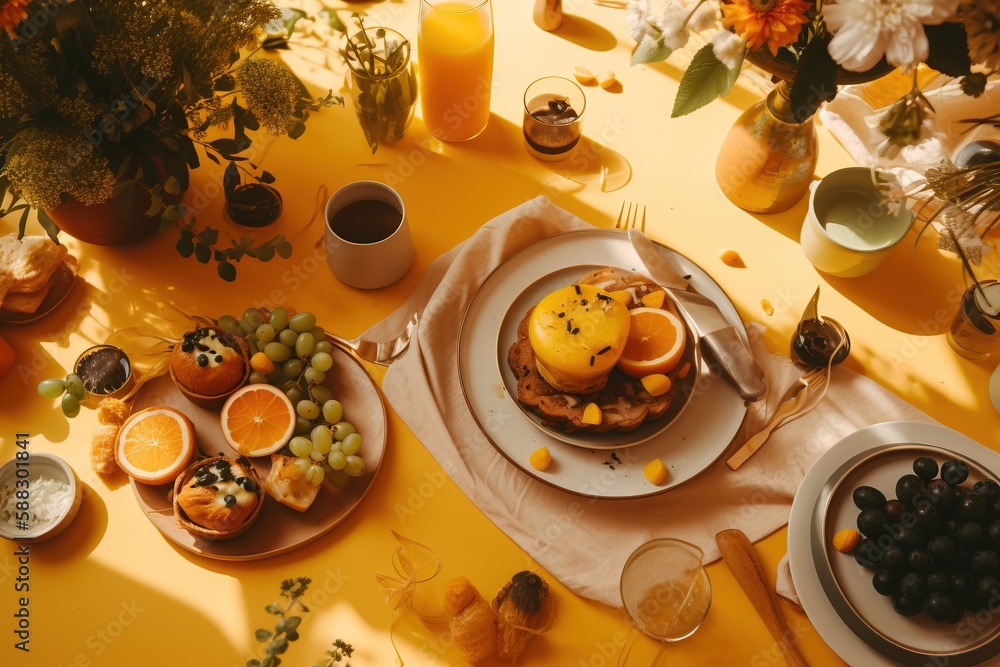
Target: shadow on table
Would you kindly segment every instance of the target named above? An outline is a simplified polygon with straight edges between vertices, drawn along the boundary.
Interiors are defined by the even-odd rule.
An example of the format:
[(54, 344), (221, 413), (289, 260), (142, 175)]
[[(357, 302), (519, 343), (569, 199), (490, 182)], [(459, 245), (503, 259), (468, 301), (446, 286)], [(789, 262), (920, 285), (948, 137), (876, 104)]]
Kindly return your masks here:
[[(0, 650), (0, 663), (8, 665), (123, 665), (138, 664), (155, 665), (210, 664), (197, 658), (199, 651), (210, 656), (223, 657), (225, 666), (246, 663), (216, 624), (216, 617), (227, 612), (214, 607), (208, 595), (200, 608), (180, 602), (168, 593), (151, 587), (121, 572), (113, 570), (57, 541), (62, 535), (48, 543), (32, 546), (30, 552), (30, 614), (30, 657), (27, 662), (13, 647), (14, 641), (5, 642)], [(70, 553), (59, 554), (60, 561), (52, 560), (61, 549)], [(72, 567), (61, 567), (72, 561)]]
[(594, 51), (602, 52), (614, 49), (617, 45), (617, 39), (613, 33), (602, 26), (588, 19), (571, 14), (565, 14), (562, 24), (559, 28), (551, 33), (584, 48)]

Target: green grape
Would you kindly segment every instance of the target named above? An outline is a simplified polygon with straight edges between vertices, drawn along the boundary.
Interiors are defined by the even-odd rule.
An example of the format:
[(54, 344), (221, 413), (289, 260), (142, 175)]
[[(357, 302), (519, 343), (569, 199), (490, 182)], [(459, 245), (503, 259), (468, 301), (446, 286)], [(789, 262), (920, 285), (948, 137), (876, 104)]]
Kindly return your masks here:
[(61, 407), (62, 411), (66, 417), (71, 418), (76, 417), (80, 411), (80, 400), (71, 394), (67, 393), (63, 395), (61, 402)]
[(268, 318), (267, 323), (271, 325), (277, 332), (286, 328), (288, 324), (288, 312), (286, 308), (282, 307), (277, 307), (272, 310)]
[(308, 458), (300, 458), (295, 461), (291, 464), (298, 469), (300, 473), (304, 475), (313, 464)]
[(296, 418), (296, 423), (294, 429), (294, 435), (299, 436), (304, 436), (310, 433), (313, 426), (311, 421), (302, 417), (298, 416)]
[(298, 359), (290, 358), (282, 364), (282, 368), (280, 378), (282, 380), (295, 380), (302, 374), (304, 366), (303, 362)]
[(355, 455), (360, 451), (362, 444), (362, 439), (360, 435), (356, 433), (352, 433), (342, 440), (342, 446), (343, 452), (347, 455)]
[(264, 318), (260, 311), (256, 308), (247, 308), (244, 312), (241, 319), (241, 325), (253, 331), (257, 329), (264, 322)]
[(326, 456), (331, 451), (333, 440), (332, 434), (328, 426), (322, 424), (313, 428), (310, 435), (315, 450)]
[(359, 457), (355, 455), (347, 455), (344, 470), (350, 477), (359, 477), (364, 474), (365, 468), (363, 460)]
[(323, 328), (318, 326), (314, 326), (309, 332), (313, 335), (314, 339), (318, 342), (326, 340), (326, 333)]
[(305, 476), (308, 483), (315, 486), (322, 483), (325, 475), (325, 473), (322, 466), (313, 464), (306, 472)]
[(66, 392), (74, 396), (79, 400), (83, 400), (86, 392), (81, 378), (76, 373), (71, 373), (66, 376), (65, 383), (65, 388)]
[(338, 471), (343, 470), (346, 464), (346, 456), (341, 450), (334, 450), (328, 453), (328, 465), (334, 470)]
[(61, 379), (54, 378), (42, 380), (38, 385), (37, 390), (40, 396), (47, 399), (55, 399), (62, 395), (65, 389), (65, 382)]
[(281, 370), (281, 365), (276, 364), (274, 370), (269, 373), (265, 374), (265, 377), (269, 383), (277, 385), (280, 376)]
[(340, 441), (334, 440), (331, 448), (331, 452), (336, 451), (342, 451), (342, 442)]
[(278, 334), (278, 340), (282, 344), (290, 348), (294, 347), (298, 337), (298, 334), (290, 329), (282, 329)]
[[(333, 398), (332, 393), (327, 387), (320, 385), (315, 385), (310, 387), (309, 392), (311, 399), (319, 405), (324, 405), (325, 403)], [(310, 369), (307, 369), (306, 374), (308, 380), (308, 373)]]
[(221, 330), (232, 335), (241, 335), (240, 323), (236, 318), (230, 315), (223, 315), (218, 319), (217, 324)]
[(334, 438), (339, 441), (342, 441), (349, 435), (356, 432), (354, 426), (348, 422), (344, 421), (339, 421), (332, 426), (331, 428)]
[(303, 399), (298, 401), (296, 404), (296, 410), (299, 415), (307, 419), (312, 420), (316, 419), (320, 413), (320, 407), (311, 401)]
[(314, 449), (314, 451), (310, 454), (309, 458), (316, 463), (321, 464), (326, 460), (326, 455), (321, 453)]
[(257, 343), (253, 337), (248, 337), (245, 339), (248, 347), (249, 356), (251, 357), (255, 354), (261, 350)]
[(268, 383), (267, 377), (263, 374), (257, 371), (252, 371), (249, 377), (249, 384), (263, 384)]
[(279, 342), (273, 342), (273, 341), (264, 345), (264, 353), (272, 362), (279, 363), (288, 360), (291, 356), (291, 349)]
[(333, 350), (333, 344), (326, 340), (318, 340), (315, 348), (314, 353), (320, 353), (331, 354)]
[(313, 443), (308, 437), (300, 436), (296, 436), (291, 439), (288, 446), (293, 455), (302, 458), (307, 458), (313, 453), (314, 449)]
[(341, 469), (342, 470), (335, 470), (329, 474), (329, 481), (334, 487), (342, 489), (346, 487), (350, 482), (350, 478), (345, 471)]
[(276, 333), (274, 327), (267, 323), (265, 323), (256, 328), (255, 334), (256, 340), (262, 344), (268, 343), (274, 340)]
[(303, 394), (302, 390), (297, 387), (293, 385), (286, 389), (285, 393), (293, 405), (297, 405), (301, 401), (303, 400)]
[(325, 372), (331, 369), (333, 364), (332, 356), (330, 354), (321, 352), (316, 352), (311, 359), (311, 364), (314, 369)]
[(341, 420), (343, 416), (343, 408), (340, 402), (336, 400), (328, 400), (324, 402), (322, 409), (324, 420), (331, 424), (335, 424)]
[(316, 319), (315, 315), (309, 312), (301, 312), (291, 317), (288, 324), (289, 328), (297, 333), (302, 333), (307, 332), (316, 326)]
[(315, 346), (315, 339), (310, 332), (299, 333), (295, 345), (295, 351), (297, 356), (302, 360), (312, 354)]
[[(304, 377), (307, 382), (313, 385), (321, 385), (325, 379), (325, 373), (311, 366), (305, 370)], [(326, 401), (318, 401), (322, 403)]]

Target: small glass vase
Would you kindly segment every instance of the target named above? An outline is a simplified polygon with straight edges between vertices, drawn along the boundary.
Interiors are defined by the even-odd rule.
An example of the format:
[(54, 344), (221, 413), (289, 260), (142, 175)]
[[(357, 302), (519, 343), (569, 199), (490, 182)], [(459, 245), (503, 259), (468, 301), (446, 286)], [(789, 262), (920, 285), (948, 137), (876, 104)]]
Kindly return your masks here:
[[(800, 122), (795, 117), (790, 98), (792, 84), (798, 72), (798, 65), (783, 52), (774, 57), (766, 50), (747, 52), (747, 61), (771, 74), (777, 85), (766, 98), (747, 109), (734, 124), (722, 146), (716, 163), (716, 178), (723, 192), (733, 203), (747, 211), (758, 213), (775, 213), (789, 209), (805, 196), (813, 179), (818, 156), (818, 143), (812, 115)], [(894, 70), (884, 59), (869, 70), (862, 72), (852, 72), (837, 68), (836, 85), (853, 85), (875, 80)]]
[(802, 198), (812, 182), (818, 157), (817, 139), (812, 116), (800, 123), (794, 118), (789, 97), (791, 85), (782, 79), (766, 98), (748, 108), (735, 123), (727, 136), (717, 159), (716, 178), (724, 194), (735, 204), (745, 210), (758, 213), (769, 213), (787, 210)]
[(417, 92), (417, 82), (414, 68), (410, 60), (410, 42), (397, 31), (382, 27), (367, 27), (350, 37), (347, 53), (347, 63), (351, 72), (351, 88), (356, 113), (367, 140), (374, 153), (379, 143), (397, 141), (403, 137), (414, 115)]

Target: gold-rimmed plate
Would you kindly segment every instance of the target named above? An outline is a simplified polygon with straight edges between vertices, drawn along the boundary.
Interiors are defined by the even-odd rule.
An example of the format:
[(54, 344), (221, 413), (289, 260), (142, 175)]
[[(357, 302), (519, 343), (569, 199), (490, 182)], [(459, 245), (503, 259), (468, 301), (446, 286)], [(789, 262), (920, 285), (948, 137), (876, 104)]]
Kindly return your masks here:
[[(625, 448), (640, 444), (660, 434), (676, 420), (692, 398), (699, 374), (701, 361), (696, 338), (686, 317), (683, 313), (681, 317), (685, 329), (687, 342), (678, 369), (686, 365), (688, 370), (682, 377), (676, 371), (670, 374), (676, 388), (673, 400), (665, 413), (658, 418), (646, 421), (637, 429), (630, 431), (612, 431), (601, 433), (580, 431), (569, 433), (558, 430), (545, 423), (542, 418), (514, 399), (513, 404), (528, 421), (554, 438), (575, 446), (591, 449), (610, 450)], [(508, 395), (515, 398), (518, 393), (518, 381), (507, 362), (508, 349), (516, 342), (519, 324), (532, 307), (548, 294), (558, 288), (570, 285), (592, 271), (605, 268), (605, 265), (572, 265), (547, 274), (524, 289), (513, 301), (501, 320), (497, 338), (497, 362), (498, 372)]]
[(940, 464), (951, 458), (967, 462), (972, 472), (966, 486), (985, 478), (996, 479), (1000, 468), (1000, 455), (957, 432), (939, 425), (910, 422), (893, 422), (874, 425), (846, 436), (820, 457), (807, 472), (793, 502), (788, 529), (788, 557), (793, 581), (804, 610), (825, 641), (850, 665), (911, 665), (946, 664), (950, 667), (963, 667), (983, 663), (1000, 655), (1000, 614), (993, 612), (982, 618), (968, 611), (959, 624), (944, 624), (933, 621), (923, 612), (913, 617), (902, 617), (893, 610), (891, 599), (878, 594), (871, 585), (875, 570), (860, 566), (851, 555), (837, 552), (830, 546), (833, 535), (840, 529), (854, 527), (859, 510), (853, 505), (852, 492), (860, 485), (874, 486), (892, 498), (898, 477), (912, 472), (913, 459), (928, 455)]
[[(463, 321), (459, 340), (459, 375), (466, 402), (484, 435), (503, 456), (529, 475), (542, 482), (577, 495), (601, 498), (638, 498), (662, 493), (690, 481), (719, 459), (738, 430), (748, 409), (731, 383), (701, 366), (690, 403), (669, 427), (638, 445), (608, 449), (587, 448), (567, 443), (540, 429), (523, 416), (498, 373), (498, 335), (511, 304), (532, 284), (569, 266), (574, 273), (581, 267), (620, 267), (646, 275), (645, 270), (623, 231), (594, 229), (559, 234), (542, 240), (512, 256), (486, 279), (472, 300)], [(689, 259), (668, 249), (682, 274), (689, 274), (693, 288), (714, 300), (746, 342), (746, 331), (732, 302), (706, 272)], [(659, 457), (667, 467), (668, 477), (660, 486), (650, 483), (642, 473), (645, 463)], [(543, 445), (549, 448), (554, 462), (544, 471), (535, 470), (529, 463), (530, 454)]]
[[(285, 506), (268, 496), (256, 521), (249, 531), (232, 540), (212, 542), (195, 536), (176, 525), (169, 494), (172, 485), (153, 486), (131, 481), (136, 499), (149, 520), (167, 540), (186, 550), (212, 559), (238, 561), (256, 560), (287, 553), (312, 542), (329, 533), (355, 510), (369, 490), (383, 459), (387, 437), (386, 411), (381, 396), (368, 373), (351, 355), (335, 347), (331, 354), (335, 364), (326, 374), (326, 384), (344, 407), (344, 419), (352, 423), (364, 440), (360, 455), (366, 464), (363, 476), (351, 479), (347, 487), (339, 494), (325, 485), (310, 508), (302, 513)], [(166, 405), (179, 409), (193, 421), (200, 452), (208, 457), (221, 454), (238, 456), (227, 443), (222, 433), (218, 411), (196, 406), (183, 396), (168, 376), (162, 376), (144, 385), (135, 398), (134, 411), (156, 405)], [(261, 478), (265, 479), (270, 468), (270, 457), (254, 457), (251, 461)]]

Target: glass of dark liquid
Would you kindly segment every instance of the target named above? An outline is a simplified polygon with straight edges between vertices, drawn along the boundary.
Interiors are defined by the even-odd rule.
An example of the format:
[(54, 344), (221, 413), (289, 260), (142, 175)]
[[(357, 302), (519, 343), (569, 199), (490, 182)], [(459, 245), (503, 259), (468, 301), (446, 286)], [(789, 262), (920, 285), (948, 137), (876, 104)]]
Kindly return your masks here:
[(947, 339), (953, 349), (961, 355), (968, 358), (978, 360), (986, 359), (993, 352), (1000, 348), (1000, 282), (993, 280), (985, 280), (972, 285), (964, 293), (955, 317), (947, 334)]
[(327, 261), (335, 276), (347, 285), (363, 289), (374, 289), (388, 286), (403, 277), (412, 263), (413, 251), (411, 235), (403, 202), (398, 193), (387, 185), (376, 181), (357, 181), (345, 185), (328, 200), (325, 211), (326, 227), (325, 241)]
[(549, 76), (537, 80), (526, 88), (524, 99), (523, 133), (528, 150), (534, 157), (547, 161), (555, 161), (567, 158), (582, 139), (582, 121), (586, 105), (586, 98), (581, 88), (574, 82), (563, 77)]

